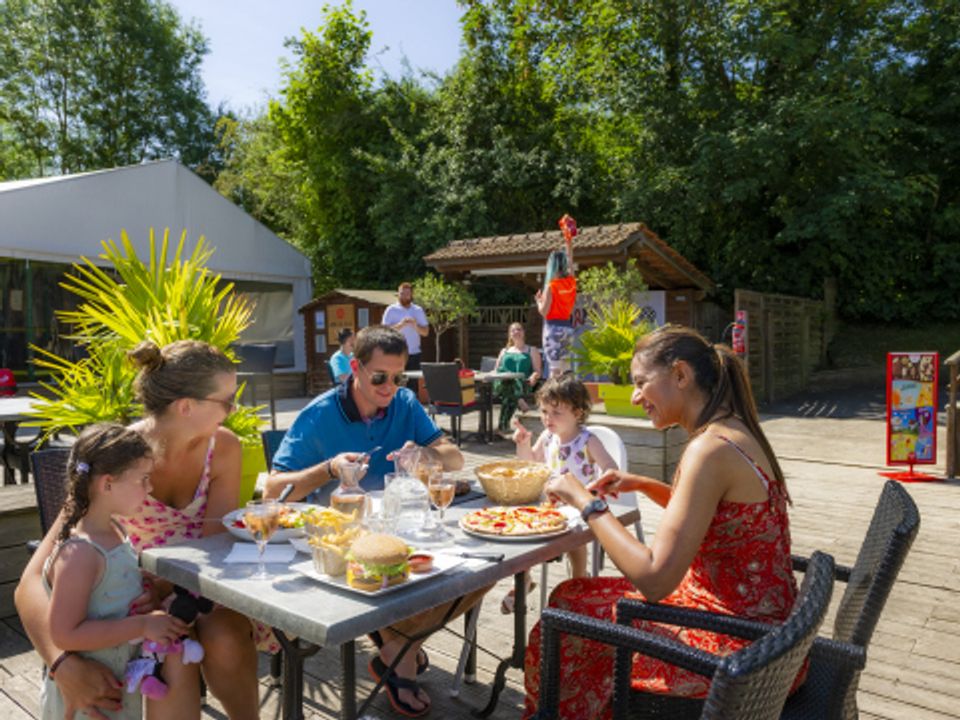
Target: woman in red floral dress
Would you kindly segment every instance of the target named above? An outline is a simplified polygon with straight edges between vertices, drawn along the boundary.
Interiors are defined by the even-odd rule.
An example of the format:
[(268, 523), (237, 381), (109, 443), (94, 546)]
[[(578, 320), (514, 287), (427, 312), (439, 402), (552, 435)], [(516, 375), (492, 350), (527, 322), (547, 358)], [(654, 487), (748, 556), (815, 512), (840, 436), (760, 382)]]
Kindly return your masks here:
[[(617, 599), (627, 596), (771, 622), (786, 620), (798, 591), (791, 567), (787, 507), (789, 500), (782, 472), (761, 427), (742, 362), (726, 346), (712, 345), (692, 329), (668, 326), (648, 335), (638, 344), (631, 367), (635, 388), (632, 402), (642, 405), (657, 429), (679, 424), (691, 435), (671, 485), (620, 471), (609, 471), (587, 488), (567, 475), (551, 480), (546, 489), (551, 498), (583, 510), (594, 499), (591, 490), (603, 497), (638, 491), (666, 509), (651, 546), (640, 543), (611, 514), (601, 509), (589, 516), (588, 524), (624, 577), (584, 578), (564, 581), (551, 595), (550, 606), (613, 621)], [(580, 638), (564, 636), (561, 646), (560, 718), (609, 718), (613, 673), (613, 648)], [(631, 683), (637, 690), (694, 698), (706, 697), (710, 679), (642, 655), (635, 655)], [(638, 626), (713, 653), (730, 654), (749, 642), (705, 631), (640, 622)], [(540, 624), (531, 631), (525, 663), (526, 718), (536, 712), (539, 689)]]

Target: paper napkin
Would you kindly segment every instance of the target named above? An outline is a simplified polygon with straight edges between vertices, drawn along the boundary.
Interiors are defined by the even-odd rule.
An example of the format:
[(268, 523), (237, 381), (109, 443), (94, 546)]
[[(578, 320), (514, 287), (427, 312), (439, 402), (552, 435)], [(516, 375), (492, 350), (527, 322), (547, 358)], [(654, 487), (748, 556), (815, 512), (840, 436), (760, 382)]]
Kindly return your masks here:
[[(224, 563), (258, 563), (259, 554), (256, 543), (235, 542), (230, 552), (225, 559)], [(264, 563), (280, 563), (287, 564), (293, 561), (296, 554), (296, 549), (288, 543), (268, 544), (264, 552)]]

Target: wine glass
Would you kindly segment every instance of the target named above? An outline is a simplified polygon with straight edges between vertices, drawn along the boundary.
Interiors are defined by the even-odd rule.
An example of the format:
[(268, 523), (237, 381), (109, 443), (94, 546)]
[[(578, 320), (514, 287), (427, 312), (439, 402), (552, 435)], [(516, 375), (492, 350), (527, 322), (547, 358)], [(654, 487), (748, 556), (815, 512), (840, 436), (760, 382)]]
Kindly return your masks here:
[[(422, 482), (427, 489), (428, 493), (432, 493), (432, 482), (437, 478), (443, 476), (443, 466), (439, 461), (433, 460), (422, 460), (418, 466), (416, 471), (418, 479)], [(429, 537), (439, 533), (436, 521), (432, 513), (428, 512), (424, 527), (424, 531)]]
[(264, 562), (264, 556), (265, 546), (279, 526), (281, 505), (271, 498), (259, 501), (251, 501), (247, 503), (243, 518), (246, 527), (253, 537), (258, 547), (258, 571), (251, 577), (258, 580), (269, 579)]
[(446, 508), (450, 506), (454, 498), (456, 489), (456, 479), (453, 475), (448, 473), (439, 472), (428, 476), (428, 490), (431, 503), (439, 512), (439, 523), (435, 532), (435, 537), (442, 538), (452, 537), (444, 526), (444, 516)]

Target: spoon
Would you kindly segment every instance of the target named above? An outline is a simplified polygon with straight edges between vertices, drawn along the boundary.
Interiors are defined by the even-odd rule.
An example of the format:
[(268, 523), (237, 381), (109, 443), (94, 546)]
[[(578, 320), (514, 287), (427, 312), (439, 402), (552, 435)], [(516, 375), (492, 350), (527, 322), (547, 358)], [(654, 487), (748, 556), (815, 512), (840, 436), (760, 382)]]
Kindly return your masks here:
[(361, 455), (358, 461), (361, 464), (368, 464), (371, 456), (382, 449), (382, 446), (377, 446), (366, 452)]

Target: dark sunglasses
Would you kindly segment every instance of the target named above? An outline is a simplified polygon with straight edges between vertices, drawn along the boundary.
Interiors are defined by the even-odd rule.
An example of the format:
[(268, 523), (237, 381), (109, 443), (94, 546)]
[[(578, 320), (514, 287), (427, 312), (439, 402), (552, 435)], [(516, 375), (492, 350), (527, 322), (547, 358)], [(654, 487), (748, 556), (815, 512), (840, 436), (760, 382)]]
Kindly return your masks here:
[(195, 398), (195, 400), (209, 402), (213, 402), (219, 404), (225, 410), (228, 415), (232, 413), (236, 409), (236, 404), (234, 400), (224, 400), (216, 398)]
[(405, 373), (402, 372), (392, 376), (383, 371), (369, 371), (361, 363), (360, 367), (368, 374), (372, 385), (379, 386), (384, 385), (388, 380), (392, 379), (394, 385), (398, 387), (405, 385), (408, 379)]

